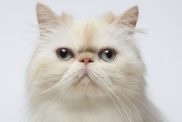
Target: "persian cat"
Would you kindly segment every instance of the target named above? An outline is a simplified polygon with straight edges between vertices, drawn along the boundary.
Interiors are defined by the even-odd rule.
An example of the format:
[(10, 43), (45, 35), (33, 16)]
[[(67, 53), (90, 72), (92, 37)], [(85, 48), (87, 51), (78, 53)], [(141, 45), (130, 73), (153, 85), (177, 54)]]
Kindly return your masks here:
[(30, 114), (29, 117), (29, 122), (162, 122), (159, 112), (146, 96), (145, 88), (146, 84), (145, 79), (145, 67), (143, 63), (138, 49), (133, 37), (136, 31), (135, 27), (138, 19), (138, 7), (136, 6), (127, 10), (123, 14), (116, 16), (111, 13), (106, 14), (97, 18), (91, 18), (83, 20), (75, 20), (71, 15), (63, 14), (60, 16), (56, 15), (50, 8), (45, 5), (38, 3), (37, 6), (37, 18), (39, 26), (40, 35), (38, 39), (38, 43), (36, 47), (32, 58), (29, 65), (27, 79), (27, 88)]

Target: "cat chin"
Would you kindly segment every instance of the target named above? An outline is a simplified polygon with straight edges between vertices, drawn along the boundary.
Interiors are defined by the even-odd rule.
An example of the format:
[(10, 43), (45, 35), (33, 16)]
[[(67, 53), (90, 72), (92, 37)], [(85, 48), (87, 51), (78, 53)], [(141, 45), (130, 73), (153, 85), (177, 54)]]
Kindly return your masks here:
[(98, 89), (94, 91), (93, 89), (89, 91), (90, 90), (79, 90), (73, 89), (70, 93), (70, 94), (65, 96), (60, 102), (60, 104), (64, 105), (65, 107), (68, 106), (73, 106), (71, 107), (79, 106), (81, 107), (82, 105), (82, 107), (87, 105), (89, 104), (93, 105), (92, 104), (96, 102), (100, 103), (104, 103), (110, 101), (109, 95), (108, 97), (107, 94), (102, 91), (99, 91)]
[(103, 90), (101, 86), (100, 86), (94, 81), (89, 77), (87, 76), (83, 76), (85, 77), (81, 77), (80, 79), (73, 83), (73, 84), (68, 92), (70, 92), (63, 98), (67, 101), (77, 101), (78, 103), (82, 101), (92, 100), (107, 99), (108, 97), (105, 91)]
[(73, 84), (73, 87), (80, 89), (79, 88), (81, 89), (84, 88), (95, 88), (99, 86), (94, 82), (96, 81), (94, 81), (87, 75), (83, 75), (82, 77), (77, 79)]
[(98, 97), (98, 98), (102, 96), (102, 98), (105, 93), (101, 86), (100, 86), (88, 76), (83, 76), (85, 77), (82, 77), (77, 81), (73, 83), (71, 93), (75, 95), (73, 96), (84, 97), (90, 98), (93, 97)]

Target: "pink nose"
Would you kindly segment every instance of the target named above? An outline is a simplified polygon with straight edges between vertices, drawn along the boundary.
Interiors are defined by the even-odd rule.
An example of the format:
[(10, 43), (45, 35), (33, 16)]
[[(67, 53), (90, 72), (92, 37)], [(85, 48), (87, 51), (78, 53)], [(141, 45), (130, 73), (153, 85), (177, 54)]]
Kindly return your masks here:
[(92, 58), (88, 58), (86, 57), (81, 59), (78, 61), (85, 63), (86, 64), (94, 62), (93, 61), (93, 59)]

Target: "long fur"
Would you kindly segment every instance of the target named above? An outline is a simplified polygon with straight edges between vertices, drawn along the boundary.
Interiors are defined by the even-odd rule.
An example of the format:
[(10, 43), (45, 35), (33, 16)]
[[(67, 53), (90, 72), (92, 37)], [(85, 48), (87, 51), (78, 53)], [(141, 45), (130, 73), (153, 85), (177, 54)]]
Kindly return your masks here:
[[(29, 122), (163, 122), (159, 112), (146, 96), (145, 87), (146, 87), (145, 78), (145, 67), (143, 63), (137, 46), (133, 37), (135, 32), (134, 25), (130, 24), (136, 24), (137, 16), (133, 16), (131, 23), (127, 15), (138, 13), (138, 9), (135, 8), (124, 13), (124, 17), (117, 18), (112, 15), (112, 24), (110, 17), (108, 22), (106, 18), (90, 19), (83, 21), (77, 21), (72, 18), (65, 20), (57, 16), (46, 6), (39, 4), (37, 8), (40, 31), (40, 37), (29, 67), (27, 75), (27, 90), (29, 98), (29, 107), (30, 113), (29, 118)], [(90, 79), (82, 79), (84, 72), (85, 65), (77, 60), (81, 55), (86, 53), (89, 48), (93, 49), (92, 55), (94, 55), (94, 62), (89, 64), (88, 67), (89, 74)], [(97, 54), (99, 50), (106, 47), (114, 48), (117, 52), (116, 59), (112, 62), (105, 62), (100, 59)], [(61, 47), (66, 47), (73, 50), (75, 54), (75, 58), (71, 59), (68, 61), (61, 61), (56, 55), (55, 50)], [(120, 18), (123, 20), (118, 24)], [(117, 21), (113, 22), (115, 18)]]

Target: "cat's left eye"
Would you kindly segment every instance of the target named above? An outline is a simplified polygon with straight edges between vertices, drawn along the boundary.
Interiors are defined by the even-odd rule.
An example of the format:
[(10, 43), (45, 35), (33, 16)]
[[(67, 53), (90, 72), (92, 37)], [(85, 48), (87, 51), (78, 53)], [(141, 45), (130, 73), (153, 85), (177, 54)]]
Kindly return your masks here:
[(112, 49), (104, 49), (99, 52), (99, 57), (103, 60), (107, 62), (110, 62), (114, 60), (116, 56), (116, 51)]
[(74, 57), (74, 56), (73, 52), (69, 49), (65, 48), (60, 48), (56, 50), (56, 51), (58, 58), (60, 58), (62, 60), (66, 61)]

